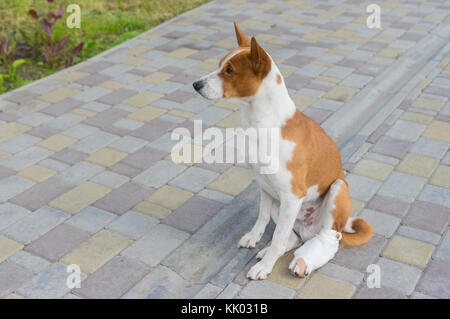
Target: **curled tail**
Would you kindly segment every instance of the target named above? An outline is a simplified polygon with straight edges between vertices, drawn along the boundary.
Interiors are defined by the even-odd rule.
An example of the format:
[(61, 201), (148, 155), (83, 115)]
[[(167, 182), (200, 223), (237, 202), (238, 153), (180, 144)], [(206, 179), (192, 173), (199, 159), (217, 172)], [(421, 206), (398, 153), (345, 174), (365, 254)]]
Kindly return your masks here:
[(373, 230), (371, 224), (367, 221), (361, 218), (349, 218), (343, 231), (342, 236), (341, 243), (346, 246), (358, 246), (367, 243), (371, 238), (373, 234)]

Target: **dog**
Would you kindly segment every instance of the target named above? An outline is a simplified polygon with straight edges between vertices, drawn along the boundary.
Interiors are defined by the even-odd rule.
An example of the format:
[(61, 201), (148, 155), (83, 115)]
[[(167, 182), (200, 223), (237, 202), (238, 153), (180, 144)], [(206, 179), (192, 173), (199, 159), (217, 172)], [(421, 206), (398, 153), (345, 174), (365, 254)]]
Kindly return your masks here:
[(274, 174), (261, 174), (258, 163), (250, 164), (256, 181), (260, 184), (260, 204), (259, 215), (253, 228), (239, 240), (239, 247), (252, 248), (259, 242), (271, 217), (276, 225), (271, 244), (256, 254), (259, 261), (249, 270), (247, 277), (254, 280), (267, 278), (278, 258), (288, 251), (297, 248), (288, 269), (294, 274), (301, 277), (307, 276), (333, 258), (340, 246), (357, 246), (368, 242), (373, 234), (372, 226), (364, 219), (350, 217), (351, 203), (348, 186), (342, 166), (340, 153), (335, 143), (317, 123), (299, 111), (290, 97), (282, 75), (273, 60), (257, 42), (253, 36), (250, 40), (234, 21), (238, 47), (227, 54), (221, 59), (217, 70), (201, 78), (193, 84), (194, 89), (205, 98), (213, 100), (222, 99), (235, 99), (242, 102), (242, 128), (274, 128), (279, 130), (279, 150), (278, 154), (279, 168)]

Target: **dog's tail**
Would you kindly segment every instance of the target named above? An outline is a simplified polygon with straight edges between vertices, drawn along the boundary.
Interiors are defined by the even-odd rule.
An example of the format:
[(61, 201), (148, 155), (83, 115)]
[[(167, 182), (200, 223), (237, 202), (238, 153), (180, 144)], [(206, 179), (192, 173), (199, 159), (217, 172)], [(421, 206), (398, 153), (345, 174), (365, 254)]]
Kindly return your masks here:
[(361, 218), (349, 218), (343, 231), (342, 236), (341, 243), (346, 246), (358, 246), (367, 243), (371, 238), (373, 234), (373, 230), (371, 224), (367, 221)]

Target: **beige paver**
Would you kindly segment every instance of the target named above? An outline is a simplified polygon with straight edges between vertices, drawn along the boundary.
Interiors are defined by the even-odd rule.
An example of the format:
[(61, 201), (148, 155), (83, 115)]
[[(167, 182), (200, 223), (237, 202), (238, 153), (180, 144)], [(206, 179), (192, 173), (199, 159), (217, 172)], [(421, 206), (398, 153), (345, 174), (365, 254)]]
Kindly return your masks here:
[(170, 215), (172, 211), (169, 209), (148, 201), (144, 200), (136, 205), (133, 209), (134, 210), (141, 213), (154, 217), (154, 218), (163, 219)]
[(127, 117), (131, 119), (146, 122), (148, 122), (158, 117), (167, 112), (167, 110), (155, 107), (149, 106), (145, 106), (135, 112), (131, 113)]
[(161, 94), (149, 91), (139, 92), (138, 94), (123, 101), (122, 103), (126, 105), (138, 107), (142, 107), (146, 106), (164, 96)]
[(179, 48), (167, 54), (168, 57), (182, 59), (186, 58), (195, 53), (199, 51), (193, 49), (187, 48)]
[(37, 145), (45, 148), (55, 152), (58, 152), (75, 143), (78, 141), (76, 138), (71, 137), (59, 134), (56, 134), (44, 140), (37, 143)]
[(72, 96), (81, 92), (82, 91), (73, 88), (67, 87), (60, 87), (38, 97), (41, 100), (52, 103), (56, 103), (61, 101)]
[(108, 167), (113, 165), (121, 160), (127, 156), (129, 154), (113, 149), (109, 148), (105, 148), (100, 150), (89, 156), (89, 157), (85, 160), (102, 166)]
[(0, 263), (7, 259), (15, 253), (20, 250), (24, 247), (23, 244), (22, 244), (2, 235), (0, 235)]
[(159, 205), (163, 206), (172, 210), (174, 210), (180, 206), (186, 201), (193, 196), (193, 193), (187, 191), (174, 186), (165, 185), (150, 195), (146, 200)]
[(301, 299), (347, 299), (351, 298), (355, 291), (355, 286), (352, 285), (339, 280), (334, 279), (315, 272), (311, 276), (295, 297)]
[(50, 169), (39, 165), (33, 165), (28, 167), (17, 173), (17, 175), (30, 179), (36, 182), (41, 182), (55, 175), (56, 171)]
[(249, 169), (233, 166), (220, 175), (207, 186), (207, 188), (218, 191), (235, 196), (236, 196), (240, 193), (250, 184), (253, 179), (253, 174)]
[(268, 277), (269, 280), (273, 281), (282, 285), (296, 290), (300, 288), (306, 282), (306, 278), (302, 278), (293, 275), (290, 271), (288, 267), (294, 256), (293, 254), (295, 250), (291, 250), (278, 259), (271, 273)]
[(440, 165), (436, 170), (431, 179), (430, 182), (432, 184), (450, 189), (450, 166), (442, 165)]
[(401, 115), (401, 119), (409, 121), (412, 121), (420, 124), (424, 124), (427, 125), (431, 123), (433, 119), (433, 117), (432, 116), (418, 113), (410, 112), (405, 112)]
[(12, 122), (0, 126), (0, 143), (5, 141), (15, 136), (26, 132), (32, 128), (29, 126), (14, 122)]
[(439, 164), (439, 160), (434, 158), (413, 154), (406, 154), (405, 156), (395, 169), (401, 172), (418, 176), (426, 177), (430, 177), (433, 172)]
[(153, 84), (159, 84), (166, 81), (172, 77), (173, 77), (173, 75), (168, 73), (162, 72), (154, 72), (142, 78), (141, 81), (147, 82)]
[(422, 134), (423, 137), (434, 139), (450, 143), (450, 123), (435, 120), (428, 126)]
[(351, 98), (359, 91), (358, 89), (349, 87), (341, 86), (335, 86), (330, 90), (326, 93), (324, 97), (330, 99), (339, 101), (344, 102), (348, 101)]
[(381, 180), (385, 180), (389, 175), (393, 169), (393, 166), (383, 163), (371, 160), (365, 159), (361, 159), (355, 166), (352, 170), (352, 172), (361, 175), (371, 178)]
[(238, 128), (242, 127), (241, 118), (241, 112), (239, 111), (237, 111), (232, 113), (222, 120), (217, 123), (216, 124), (217, 127), (228, 128)]
[(66, 255), (61, 258), (61, 262), (68, 265), (73, 264), (79, 265), (82, 271), (88, 274), (93, 273), (108, 261), (127, 247), (133, 242), (131, 239), (113, 232), (106, 230), (102, 230), (79, 245)]
[(105, 187), (91, 182), (86, 182), (80, 185), (61, 195), (49, 203), (49, 205), (55, 208), (62, 210), (71, 214), (75, 214), (109, 193), (111, 189)]
[(419, 108), (436, 111), (440, 111), (442, 107), (445, 103), (443, 101), (427, 98), (420, 97), (415, 100), (412, 104), (412, 106)]
[(383, 252), (382, 251), (382, 256), (388, 258), (404, 263), (405, 263), (421, 268), (425, 267), (429, 261), (435, 248), (432, 244), (430, 244), (417, 240), (397, 235), (394, 235), (390, 240)]
[(89, 73), (74, 71), (70, 72), (67, 73), (62, 76), (58, 77), (57, 79), (62, 82), (71, 83), (77, 81), (86, 77), (90, 75)]

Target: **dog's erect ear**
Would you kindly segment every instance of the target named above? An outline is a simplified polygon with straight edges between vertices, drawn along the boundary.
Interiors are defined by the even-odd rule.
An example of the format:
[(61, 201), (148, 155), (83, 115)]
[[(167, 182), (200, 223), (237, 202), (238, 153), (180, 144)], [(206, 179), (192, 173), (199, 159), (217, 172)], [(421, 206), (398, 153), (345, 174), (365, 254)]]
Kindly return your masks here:
[(253, 66), (254, 72), (262, 77), (264, 77), (270, 72), (271, 66), (270, 58), (266, 52), (260, 47), (255, 38), (256, 37), (252, 37), (251, 42), (250, 58)]
[(235, 20), (234, 23), (234, 24), (237, 41), (239, 46), (242, 47), (249, 47), (250, 45), (250, 40), (242, 31), (238, 26)]

